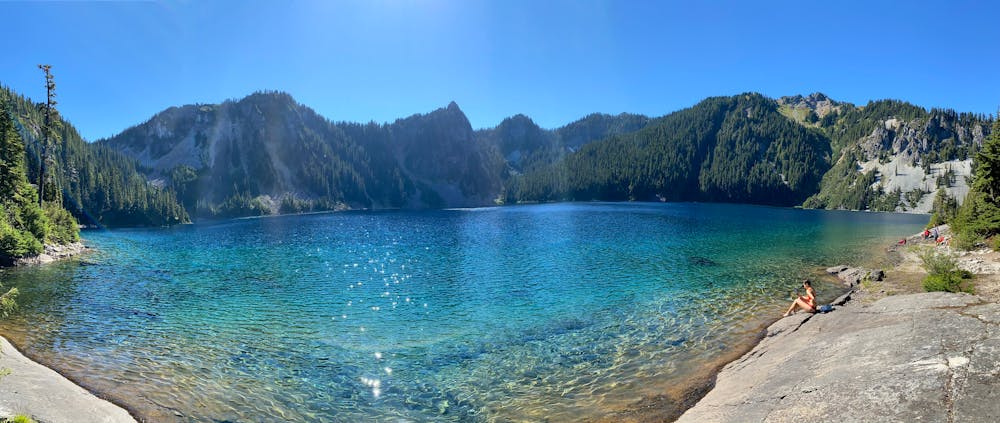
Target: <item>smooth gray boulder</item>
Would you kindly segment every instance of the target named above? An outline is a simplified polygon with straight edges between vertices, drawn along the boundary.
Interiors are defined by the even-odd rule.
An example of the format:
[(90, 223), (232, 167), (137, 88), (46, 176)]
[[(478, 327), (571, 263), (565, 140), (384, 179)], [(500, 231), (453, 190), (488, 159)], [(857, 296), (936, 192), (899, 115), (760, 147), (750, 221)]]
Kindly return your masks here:
[(884, 279), (885, 274), (883, 270), (879, 269), (868, 269), (843, 266), (836, 266), (825, 269), (829, 273), (835, 275), (849, 287), (854, 287), (866, 278), (875, 281), (880, 281)]
[(848, 269), (849, 267), (845, 265), (838, 265), (840, 266), (835, 266), (827, 268), (826, 272), (831, 274), (836, 275), (843, 271)]
[(20, 354), (5, 338), (0, 337), (0, 368), (10, 369), (10, 374), (0, 379), (0, 419), (17, 414), (26, 414), (41, 423), (74, 423), (81, 422), (104, 423), (135, 423), (133, 417), (125, 410), (105, 400), (101, 399), (52, 370), (33, 361)]
[(924, 293), (889, 297), (867, 306), (850, 303), (828, 314), (798, 314), (780, 320), (768, 328), (766, 337), (750, 352), (726, 366), (718, 376), (715, 388), (680, 418), (679, 422), (772, 422), (834, 420), (845, 422), (982, 421), (1000, 421), (1000, 305), (966, 294)]

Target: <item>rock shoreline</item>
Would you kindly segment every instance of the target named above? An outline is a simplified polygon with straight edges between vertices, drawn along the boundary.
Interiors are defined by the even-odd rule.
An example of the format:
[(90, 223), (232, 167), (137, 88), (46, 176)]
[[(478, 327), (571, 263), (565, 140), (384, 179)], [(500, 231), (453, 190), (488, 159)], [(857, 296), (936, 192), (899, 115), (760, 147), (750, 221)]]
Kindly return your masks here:
[(764, 339), (752, 351), (728, 365), (719, 373), (714, 389), (680, 418), (678, 422), (757, 422), (810, 420), (835, 418), (847, 422), (888, 421), (1000, 421), (1000, 390), (996, 389), (1000, 358), (1000, 305), (969, 294), (924, 293), (886, 297), (870, 305), (848, 304), (829, 314), (799, 314), (781, 320), (770, 326)]
[(51, 369), (29, 359), (22, 354), (4, 338), (0, 336), (0, 369), (10, 369), (10, 374), (0, 378), (0, 418), (21, 414), (27, 415), (39, 422), (52, 423), (94, 422), (99, 423), (133, 423), (137, 421), (126, 410), (98, 397)]
[[(0, 378), (0, 419), (20, 414), (28, 416), (41, 423), (82, 422), (119, 423), (136, 421), (127, 410), (97, 396), (52, 369), (27, 358), (5, 338), (0, 335), (0, 369), (9, 374)], [(76, 256), (92, 250), (80, 241), (65, 245), (45, 245), (43, 253), (37, 256), (22, 258), (14, 261), (13, 266), (27, 266), (45, 264)]]
[(14, 261), (13, 266), (35, 265), (48, 263), (82, 254), (91, 250), (82, 242), (76, 242), (64, 245), (46, 244), (42, 253), (37, 256), (20, 258)]
[[(1000, 264), (996, 252), (959, 253), (959, 267), (976, 269), (979, 295), (944, 293), (914, 293), (882, 297), (887, 285), (908, 292), (916, 292), (904, 278), (892, 279), (898, 273), (919, 281), (923, 274), (914, 268), (915, 251), (907, 251), (889, 275), (868, 269), (837, 266), (826, 269), (852, 289), (833, 303), (836, 310), (825, 314), (800, 313), (777, 321), (768, 327), (764, 338), (749, 352), (722, 368), (711, 391), (679, 418), (679, 422), (779, 422), (835, 419), (846, 422), (975, 421), (1000, 421), (1000, 306), (995, 295)], [(877, 281), (871, 293), (865, 290), (863, 281)]]

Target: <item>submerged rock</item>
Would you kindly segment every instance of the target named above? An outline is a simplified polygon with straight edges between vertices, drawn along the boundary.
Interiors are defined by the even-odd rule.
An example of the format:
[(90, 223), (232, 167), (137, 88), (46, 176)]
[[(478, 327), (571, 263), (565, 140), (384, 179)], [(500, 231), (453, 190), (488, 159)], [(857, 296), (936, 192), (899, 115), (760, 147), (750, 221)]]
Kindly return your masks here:
[(718, 265), (718, 263), (708, 258), (699, 256), (688, 256), (688, 260), (690, 264), (700, 266), (714, 266)]
[(849, 267), (850, 266), (842, 265), (838, 265), (840, 266), (835, 266), (827, 268), (825, 272), (836, 275), (843, 271), (848, 269)]

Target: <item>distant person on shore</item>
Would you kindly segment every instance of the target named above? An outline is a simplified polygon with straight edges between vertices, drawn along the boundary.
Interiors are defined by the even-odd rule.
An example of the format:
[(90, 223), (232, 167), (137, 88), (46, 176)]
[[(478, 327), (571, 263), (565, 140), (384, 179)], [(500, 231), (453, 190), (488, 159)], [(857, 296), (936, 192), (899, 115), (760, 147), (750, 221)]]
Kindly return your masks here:
[(939, 238), (939, 234), (938, 229), (937, 227), (934, 227), (931, 233), (932, 238), (935, 239)]
[(925, 229), (922, 235), (923, 239), (928, 239), (931, 237), (931, 233), (929, 229)]
[(802, 285), (805, 290), (806, 294), (797, 298), (782, 317), (786, 317), (794, 313), (797, 307), (803, 310), (813, 313), (817, 311), (815, 296), (815, 291), (811, 286), (811, 282), (808, 280), (804, 280)]

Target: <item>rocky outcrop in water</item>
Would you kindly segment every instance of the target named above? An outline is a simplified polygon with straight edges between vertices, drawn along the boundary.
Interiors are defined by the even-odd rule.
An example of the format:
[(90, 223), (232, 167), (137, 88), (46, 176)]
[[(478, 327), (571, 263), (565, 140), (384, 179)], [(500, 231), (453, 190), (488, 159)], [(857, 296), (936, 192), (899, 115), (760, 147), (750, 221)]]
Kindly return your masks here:
[(14, 266), (44, 264), (53, 262), (62, 259), (82, 254), (90, 249), (81, 242), (75, 242), (65, 245), (45, 244), (43, 253), (37, 256), (21, 258), (14, 262)]

